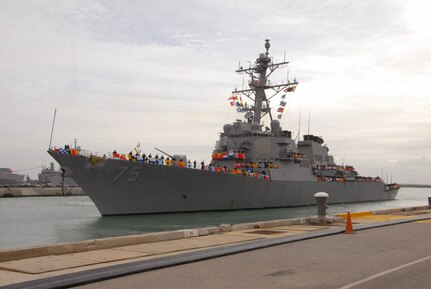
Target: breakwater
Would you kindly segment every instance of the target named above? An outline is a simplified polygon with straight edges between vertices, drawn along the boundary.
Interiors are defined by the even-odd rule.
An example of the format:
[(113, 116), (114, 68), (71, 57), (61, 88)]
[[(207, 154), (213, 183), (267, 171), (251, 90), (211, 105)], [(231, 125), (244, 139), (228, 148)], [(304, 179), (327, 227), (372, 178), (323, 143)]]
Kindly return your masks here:
[(60, 187), (4, 187), (0, 189), (0, 197), (29, 197), (52, 196), (74, 196), (85, 195), (85, 192), (79, 187), (66, 187), (63, 189)]
[(411, 188), (431, 188), (431, 185), (423, 184), (400, 184), (400, 187)]

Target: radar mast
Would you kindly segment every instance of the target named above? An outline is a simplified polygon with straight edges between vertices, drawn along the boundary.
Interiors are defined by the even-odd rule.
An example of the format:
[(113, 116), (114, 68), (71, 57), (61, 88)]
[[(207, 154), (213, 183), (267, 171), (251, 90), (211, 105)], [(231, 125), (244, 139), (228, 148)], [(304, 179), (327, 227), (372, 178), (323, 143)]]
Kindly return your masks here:
[[(283, 67), (287, 67), (288, 61), (278, 62), (280, 63), (274, 63), (271, 57), (269, 56), (270, 40), (266, 38), (265, 43), (266, 52), (259, 55), (254, 64), (247, 68), (240, 67), (236, 72), (240, 74), (246, 74), (250, 76), (249, 87), (251, 89), (235, 90), (231, 93), (236, 94), (241, 94), (253, 101), (254, 105), (250, 107), (246, 107), (242, 110), (254, 113), (253, 114), (253, 122), (261, 124), (261, 119), (268, 114), (272, 122), (273, 118), (271, 112), (271, 108), (269, 104), (269, 100), (281, 91), (297, 85), (298, 83), (296, 79), (292, 82), (288, 80), (286, 83), (276, 84), (269, 83), (268, 78), (276, 69)], [(268, 98), (265, 92), (267, 90), (272, 90), (272, 95)]]

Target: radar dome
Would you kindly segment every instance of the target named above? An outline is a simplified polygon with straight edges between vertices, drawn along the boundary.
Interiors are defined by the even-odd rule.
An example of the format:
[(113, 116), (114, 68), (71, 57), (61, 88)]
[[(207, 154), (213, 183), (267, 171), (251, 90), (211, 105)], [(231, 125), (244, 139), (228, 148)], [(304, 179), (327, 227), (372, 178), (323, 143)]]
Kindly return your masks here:
[(225, 124), (223, 127), (224, 134), (225, 133), (229, 133), (231, 131), (232, 127), (232, 125), (230, 124)]
[(279, 132), (281, 131), (280, 122), (277, 120), (272, 120), (270, 124), (272, 132)]

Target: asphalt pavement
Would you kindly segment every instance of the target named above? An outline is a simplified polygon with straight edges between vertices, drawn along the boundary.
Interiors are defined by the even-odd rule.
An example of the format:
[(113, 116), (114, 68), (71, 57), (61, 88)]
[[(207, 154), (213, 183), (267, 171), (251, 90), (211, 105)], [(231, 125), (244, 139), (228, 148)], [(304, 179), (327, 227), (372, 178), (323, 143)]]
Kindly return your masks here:
[(222, 257), (140, 273), (76, 287), (82, 289), (109, 288), (190, 288), (304, 288), (311, 289), (338, 288), (342, 289), (353, 288), (431, 288), (431, 220), (424, 220), (358, 231), (354, 234), (338, 234), (279, 245)]

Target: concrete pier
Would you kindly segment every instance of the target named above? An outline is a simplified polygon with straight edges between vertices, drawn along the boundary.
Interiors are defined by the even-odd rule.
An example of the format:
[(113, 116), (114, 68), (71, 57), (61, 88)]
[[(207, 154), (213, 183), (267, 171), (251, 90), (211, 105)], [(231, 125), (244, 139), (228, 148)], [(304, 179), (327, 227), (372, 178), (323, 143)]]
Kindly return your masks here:
[(84, 191), (79, 187), (66, 187), (63, 194), (62, 187), (0, 187), (0, 197), (27, 197), (50, 196), (59, 196), (68, 195), (66, 196), (75, 195), (86, 195)]
[[(428, 206), (372, 212), (351, 213), (357, 235), (343, 235), (345, 223), (339, 217), (334, 224), (312, 225), (309, 218), (272, 221), (185, 230), (92, 240), (49, 246), (0, 251), (0, 284), (1, 288), (68, 288), (74, 286), (85, 288), (136, 288), (136, 284), (143, 284), (149, 288), (353, 288), (410, 288), (398, 286), (401, 277), (420, 289), (431, 272), (431, 247), (428, 242), (431, 238), (431, 211)], [(394, 284), (388, 283), (379, 274), (390, 277)], [(413, 277), (405, 276), (407, 271)]]

